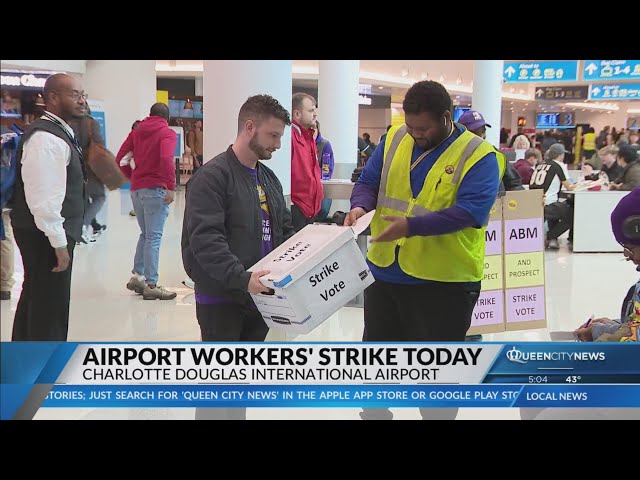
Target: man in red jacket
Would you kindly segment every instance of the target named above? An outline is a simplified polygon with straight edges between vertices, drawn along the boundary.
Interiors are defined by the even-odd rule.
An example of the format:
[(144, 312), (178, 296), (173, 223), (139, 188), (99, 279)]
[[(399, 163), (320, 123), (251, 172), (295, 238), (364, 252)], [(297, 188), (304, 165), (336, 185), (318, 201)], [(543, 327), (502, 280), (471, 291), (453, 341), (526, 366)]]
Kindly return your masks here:
[(317, 159), (317, 147), (313, 136), (317, 118), (316, 107), (316, 100), (310, 95), (303, 93), (297, 93), (292, 96), (291, 161), (291, 199), (292, 205), (291, 210), (293, 227), (297, 232), (312, 222), (321, 209), (323, 194), (320, 170)]
[[(124, 174), (130, 179), (132, 202), (141, 231), (138, 241), (134, 259), (133, 275), (127, 285), (127, 289), (143, 295), (144, 300), (167, 300), (175, 298), (177, 294), (157, 285), (158, 277), (159, 253), (164, 226), (169, 210), (169, 204), (173, 202), (175, 189), (175, 170), (174, 153), (177, 142), (177, 134), (168, 126), (169, 116), (169, 109), (166, 104), (156, 103), (151, 108), (149, 116), (142, 121), (136, 129), (132, 130), (118, 152), (116, 159)], [(135, 165), (132, 169), (130, 162), (120, 162), (131, 152)]]

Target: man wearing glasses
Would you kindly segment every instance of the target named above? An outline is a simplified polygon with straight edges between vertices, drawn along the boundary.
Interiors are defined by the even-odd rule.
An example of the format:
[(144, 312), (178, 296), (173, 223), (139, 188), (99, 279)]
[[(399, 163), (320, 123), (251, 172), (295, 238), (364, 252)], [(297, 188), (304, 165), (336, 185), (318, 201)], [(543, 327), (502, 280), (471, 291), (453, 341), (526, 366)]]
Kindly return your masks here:
[(67, 341), (73, 251), (75, 245), (81, 238), (84, 209), (84, 188), (86, 173), (81, 150), (69, 123), (74, 119), (83, 118), (86, 110), (86, 96), (78, 79), (65, 74), (55, 74), (48, 78), (44, 87), (45, 110), (43, 116), (31, 123), (26, 129), (17, 153), (18, 166), (12, 202), (11, 218), (16, 242), (20, 250), (24, 267), (24, 280), (14, 319), (12, 341)]

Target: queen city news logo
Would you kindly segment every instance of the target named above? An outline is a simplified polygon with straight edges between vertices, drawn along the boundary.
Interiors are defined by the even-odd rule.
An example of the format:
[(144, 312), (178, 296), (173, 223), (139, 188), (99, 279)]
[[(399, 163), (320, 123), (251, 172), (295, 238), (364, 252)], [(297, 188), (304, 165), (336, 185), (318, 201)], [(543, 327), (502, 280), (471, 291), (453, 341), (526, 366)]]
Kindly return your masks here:
[(518, 349), (514, 346), (512, 349), (508, 350), (505, 354), (508, 360), (515, 363), (525, 364), (529, 361), (605, 361), (606, 357), (605, 352), (597, 351), (573, 352), (560, 352), (556, 351), (542, 352), (524, 352)]

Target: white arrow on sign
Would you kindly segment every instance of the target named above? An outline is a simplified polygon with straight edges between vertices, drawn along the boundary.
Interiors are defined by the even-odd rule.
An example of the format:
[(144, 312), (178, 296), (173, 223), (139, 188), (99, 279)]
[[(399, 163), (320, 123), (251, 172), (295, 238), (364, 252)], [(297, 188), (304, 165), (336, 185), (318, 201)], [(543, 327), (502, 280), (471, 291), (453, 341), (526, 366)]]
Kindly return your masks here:
[(590, 75), (594, 74), (592, 73), (598, 69), (598, 67), (594, 63), (590, 63), (589, 65), (585, 67), (585, 69)]
[(509, 78), (517, 71), (511, 66), (509, 66), (505, 71), (505, 72)]
[(536, 96), (539, 97), (543, 95), (544, 94), (544, 90), (540, 89), (536, 90)]
[(593, 88), (592, 89), (592, 95), (596, 95), (596, 96), (602, 91), (597, 87)]

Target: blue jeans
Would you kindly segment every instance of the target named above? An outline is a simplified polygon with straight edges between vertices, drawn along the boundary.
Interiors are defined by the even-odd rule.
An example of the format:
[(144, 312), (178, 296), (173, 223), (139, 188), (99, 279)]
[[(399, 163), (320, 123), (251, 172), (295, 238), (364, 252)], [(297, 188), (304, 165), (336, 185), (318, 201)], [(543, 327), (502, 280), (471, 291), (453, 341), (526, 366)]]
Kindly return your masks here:
[(169, 211), (169, 206), (164, 201), (166, 190), (160, 187), (134, 190), (130, 192), (137, 220), (141, 230), (135, 254), (134, 261), (133, 273), (142, 274), (146, 277), (146, 283), (152, 285), (157, 284), (158, 278), (159, 256), (160, 245), (165, 222)]

